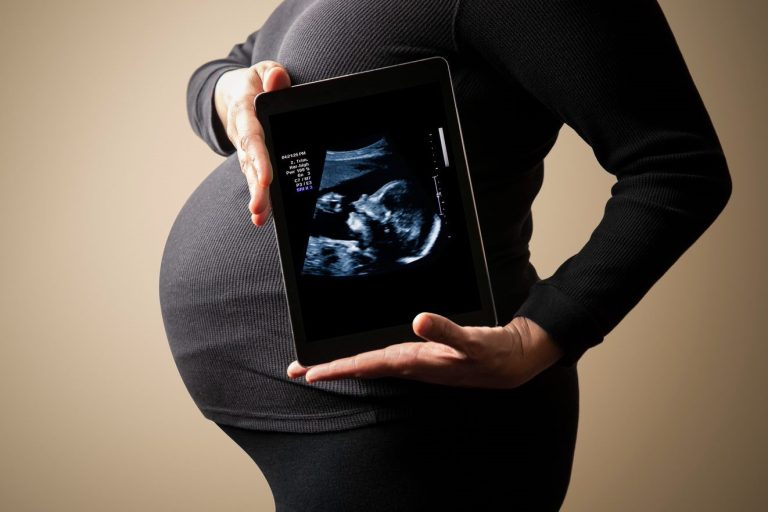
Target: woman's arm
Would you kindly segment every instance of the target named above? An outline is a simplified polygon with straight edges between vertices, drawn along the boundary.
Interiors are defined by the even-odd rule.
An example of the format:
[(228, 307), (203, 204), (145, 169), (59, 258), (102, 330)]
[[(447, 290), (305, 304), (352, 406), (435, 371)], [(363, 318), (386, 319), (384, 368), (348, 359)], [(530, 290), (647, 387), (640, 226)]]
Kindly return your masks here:
[(232, 48), (227, 57), (207, 62), (196, 69), (189, 80), (187, 90), (187, 113), (194, 132), (216, 153), (223, 156), (227, 156), (235, 152), (235, 148), (228, 138), (224, 127), (214, 105), (214, 94), (216, 83), (221, 76), (228, 71), (251, 66), (252, 51), (259, 32), (258, 30), (248, 36), (244, 42), (237, 44)]
[(454, 26), (457, 51), (479, 54), (505, 76), (526, 88), (551, 114), (571, 126), (592, 148), (600, 164), (617, 178), (602, 219), (583, 248), (562, 264), (552, 276), (534, 285), (526, 301), (516, 313), (541, 325), (566, 352), (560, 365), (573, 365), (589, 348), (599, 343), (719, 215), (731, 195), (731, 179), (719, 140), (658, 2), (650, 0), (554, 0), (546, 2), (535, 0), (460, 0)]

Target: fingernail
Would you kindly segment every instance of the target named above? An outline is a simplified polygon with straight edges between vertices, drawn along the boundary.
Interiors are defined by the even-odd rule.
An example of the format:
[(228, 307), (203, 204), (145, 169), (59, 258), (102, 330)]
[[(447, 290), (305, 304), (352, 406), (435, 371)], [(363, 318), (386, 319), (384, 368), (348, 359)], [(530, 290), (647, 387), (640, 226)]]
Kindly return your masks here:
[(423, 328), (428, 329), (432, 326), (432, 322), (431, 318), (425, 315), (423, 317), (422, 324)]

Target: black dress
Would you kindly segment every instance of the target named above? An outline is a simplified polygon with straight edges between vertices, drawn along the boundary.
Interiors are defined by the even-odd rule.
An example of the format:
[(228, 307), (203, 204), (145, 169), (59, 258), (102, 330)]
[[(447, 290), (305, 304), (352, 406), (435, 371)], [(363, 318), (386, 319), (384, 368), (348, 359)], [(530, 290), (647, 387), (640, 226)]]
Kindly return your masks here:
[[(529, 443), (530, 453), (550, 453), (551, 470), (568, 478), (579, 416), (576, 363), (587, 349), (598, 344), (720, 213), (731, 194), (730, 174), (716, 134), (659, 6), (652, 1), (391, 0), (285, 0), (261, 27), (223, 58), (206, 63), (193, 72), (188, 89), (188, 111), (193, 130), (218, 154), (228, 157), (194, 191), (178, 215), (167, 240), (160, 275), (160, 300), (170, 347), (185, 385), (205, 417), (230, 428), (292, 433), (325, 433), (369, 426), (426, 414), (447, 424), (507, 425), (510, 434)], [(235, 154), (212, 107), (213, 87), (221, 73), (268, 59), (282, 63), (297, 84), (438, 55), (449, 61), (500, 323), (522, 314), (545, 327), (567, 355), (527, 384), (512, 390), (460, 389), (401, 379), (345, 379), (311, 384), (286, 378), (286, 367), (295, 359), (272, 222), (260, 228), (251, 224), (247, 208), (249, 193)], [(591, 145), (600, 164), (617, 178), (603, 218), (584, 247), (548, 278), (541, 280), (530, 262), (528, 245), (532, 231), (531, 205), (543, 180), (543, 162), (565, 121)]]

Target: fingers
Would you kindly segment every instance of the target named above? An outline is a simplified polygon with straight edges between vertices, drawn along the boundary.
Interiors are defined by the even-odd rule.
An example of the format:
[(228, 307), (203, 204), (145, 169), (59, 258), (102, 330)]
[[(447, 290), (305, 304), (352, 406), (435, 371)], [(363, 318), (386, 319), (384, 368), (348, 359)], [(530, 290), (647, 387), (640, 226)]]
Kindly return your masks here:
[(445, 344), (461, 350), (465, 349), (469, 339), (469, 329), (461, 326), (440, 315), (432, 313), (421, 313), (414, 318), (412, 325), (415, 334), (426, 340)]
[(296, 361), (292, 362), (286, 372), (291, 379), (304, 376), (307, 382), (344, 378), (373, 378), (391, 376), (417, 379), (428, 382), (454, 384), (460, 381), (471, 362), (466, 349), (472, 347), (472, 327), (462, 327), (443, 316), (431, 313), (421, 313), (414, 318), (412, 330), (426, 342), (406, 342), (317, 365), (308, 369), (302, 366)]
[(442, 344), (418, 342), (406, 342), (367, 352), (317, 365), (307, 369), (295, 362), (288, 367), (288, 375), (292, 378), (304, 376), (307, 382), (344, 378), (374, 378), (392, 376), (417, 379), (430, 382), (441, 382), (452, 379), (454, 374), (462, 370), (456, 363), (463, 361), (463, 355), (451, 347)]
[(263, 130), (254, 113), (251, 100), (244, 98), (239, 98), (229, 105), (228, 114), (228, 132), (237, 152), (241, 170), (245, 176), (248, 186), (250, 197), (248, 208), (252, 216), (263, 212), (267, 206), (268, 187), (271, 180), (271, 167), (265, 146)]
[(296, 378), (305, 375), (308, 369), (300, 364), (298, 361), (294, 361), (287, 367), (287, 374), (289, 378)]
[(240, 82), (239, 92), (235, 94), (227, 109), (227, 134), (236, 149), (241, 169), (246, 178), (251, 198), (248, 204), (252, 222), (257, 225), (263, 225), (269, 217), (270, 206), (269, 195), (269, 186), (273, 178), (273, 174), (262, 126), (257, 119), (254, 104), (255, 96), (261, 93), (291, 86), (287, 70), (275, 61), (262, 61), (248, 68), (244, 69), (242, 75), (237, 75)]
[[(257, 225), (260, 226), (264, 225), (270, 217), (272, 211), (271, 208), (271, 203), (269, 197), (268, 189), (262, 189), (262, 194), (266, 201), (266, 205), (263, 210), (262, 210), (257, 213), (252, 213), (251, 218), (252, 222)], [(259, 200), (260, 199), (253, 199), (252, 203)]]
[(291, 83), (290, 77), (286, 69), (280, 64), (276, 62), (267, 60), (268, 61), (262, 61), (254, 65), (259, 76), (263, 87), (263, 91), (267, 92), (289, 87)]
[(401, 367), (403, 361), (406, 357), (413, 361), (415, 353), (402, 345), (409, 344), (400, 344), (377, 350), (362, 353), (352, 356), (313, 366), (309, 369), (302, 367), (296, 360), (288, 366), (288, 377), (295, 378), (303, 375), (308, 382), (325, 379), (331, 379), (351, 377), (367, 377), (372, 378), (397, 373), (398, 360)]

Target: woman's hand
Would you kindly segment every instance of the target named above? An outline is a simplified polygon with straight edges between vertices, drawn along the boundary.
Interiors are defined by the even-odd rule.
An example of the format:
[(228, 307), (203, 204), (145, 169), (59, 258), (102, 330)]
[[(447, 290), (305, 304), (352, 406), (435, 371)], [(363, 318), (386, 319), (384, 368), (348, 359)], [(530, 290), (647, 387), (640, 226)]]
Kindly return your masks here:
[(277, 62), (265, 60), (246, 68), (231, 70), (221, 75), (216, 84), (214, 92), (215, 108), (229, 139), (236, 148), (241, 169), (246, 178), (251, 197), (248, 207), (253, 223), (261, 227), (266, 221), (270, 211), (269, 188), (273, 174), (264, 138), (264, 133), (254, 111), (254, 100), (257, 94), (289, 87), (291, 83), (287, 70)]
[(306, 368), (294, 360), (286, 370), (290, 379), (304, 375), (307, 382), (352, 377), (372, 378), (390, 376), (460, 387), (499, 388), (513, 388), (519, 386), (553, 364), (563, 355), (562, 351), (538, 324), (524, 317), (517, 317), (503, 327), (460, 326), (442, 316), (431, 313), (420, 313), (413, 320), (414, 333), (427, 341), (406, 342)]

